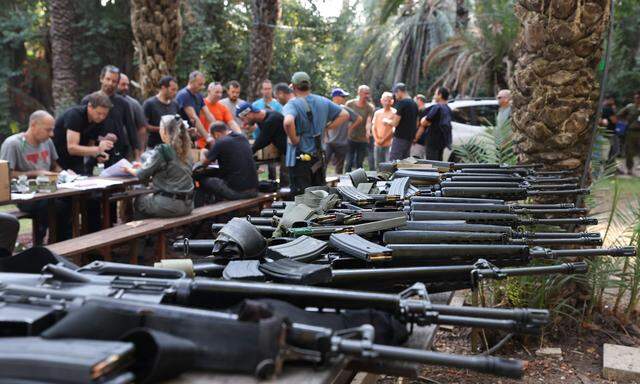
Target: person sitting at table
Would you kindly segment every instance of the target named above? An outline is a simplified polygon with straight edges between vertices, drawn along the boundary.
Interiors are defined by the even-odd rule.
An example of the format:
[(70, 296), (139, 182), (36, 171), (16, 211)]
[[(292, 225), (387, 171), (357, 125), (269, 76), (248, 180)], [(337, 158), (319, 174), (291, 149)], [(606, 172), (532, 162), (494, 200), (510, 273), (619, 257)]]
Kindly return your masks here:
[(213, 194), (216, 200), (236, 200), (249, 198), (257, 196), (258, 188), (258, 180), (256, 168), (250, 143), (243, 134), (231, 131), (227, 125), (221, 122), (213, 122), (209, 129), (215, 141), (210, 151), (204, 150), (206, 154), (202, 164), (205, 168), (211, 163), (217, 161), (219, 168), (215, 177), (206, 177), (201, 180), (201, 187), (206, 193)]
[(192, 143), (185, 125), (179, 115), (166, 115), (161, 117), (159, 134), (163, 144), (158, 145), (151, 151), (144, 164), (134, 163), (132, 167), (124, 167), (126, 172), (142, 180), (152, 179), (155, 192), (152, 194), (140, 196), (134, 201), (134, 215), (137, 219), (153, 217), (172, 217), (188, 215), (193, 209), (194, 184), (192, 177), (192, 163), (190, 153)]
[[(32, 178), (40, 176), (56, 176), (61, 169), (57, 162), (58, 156), (56, 149), (51, 139), (54, 132), (54, 119), (47, 111), (39, 110), (32, 113), (29, 118), (29, 126), (26, 132), (21, 132), (8, 137), (0, 148), (0, 159), (5, 160), (9, 163), (12, 178), (16, 178), (22, 175)], [(28, 213), (36, 218), (37, 227), (35, 233), (34, 245), (42, 245), (48, 226), (48, 199), (43, 199), (31, 202), (27, 201), (16, 204), (22, 212)], [(70, 215), (56, 215), (57, 229), (57, 240), (63, 240), (71, 237)], [(56, 212), (70, 212), (70, 200), (61, 198), (52, 200)]]

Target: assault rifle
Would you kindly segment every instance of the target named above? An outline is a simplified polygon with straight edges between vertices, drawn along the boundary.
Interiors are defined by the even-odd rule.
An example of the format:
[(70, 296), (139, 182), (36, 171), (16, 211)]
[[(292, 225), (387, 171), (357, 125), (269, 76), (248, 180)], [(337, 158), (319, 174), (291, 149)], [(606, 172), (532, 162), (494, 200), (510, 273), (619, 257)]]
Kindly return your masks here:
[(449, 244), (406, 244), (387, 244), (388, 248), (392, 249), (392, 259), (384, 261), (398, 265), (446, 264), (467, 263), (482, 258), (487, 260), (499, 266), (527, 263), (535, 259), (556, 259), (566, 257), (587, 257), (602, 256), (623, 257), (636, 256), (635, 247), (554, 250), (540, 247), (531, 247), (524, 245)]
[[(316, 363), (324, 363), (341, 354), (364, 364), (364, 370), (370, 369), (382, 360), (437, 365), (466, 369), (519, 379), (523, 373), (523, 362), (487, 356), (463, 356), (377, 344), (375, 329), (370, 325), (362, 325), (356, 328), (336, 330), (308, 323), (309, 317), (283, 303), (266, 303), (245, 301), (237, 313), (218, 312), (70, 293), (65, 291), (16, 285), (3, 285), (0, 290), (3, 336), (26, 330), (31, 333), (34, 320), (47, 323), (43, 332), (37, 331), (48, 339), (103, 339), (110, 340), (119, 339), (123, 334), (132, 333), (137, 352), (136, 359), (144, 360), (138, 364), (145, 369), (136, 371), (136, 382), (156, 382), (190, 369), (243, 373), (252, 373), (261, 378), (267, 378), (281, 372), (285, 361), (310, 361)], [(20, 378), (26, 379), (36, 377), (24, 369)], [(149, 355), (158, 355), (157, 359)]]
[(510, 213), (474, 212), (455, 211), (433, 210), (410, 210), (410, 219), (417, 221), (463, 221), (470, 224), (483, 224), (509, 226), (515, 228), (520, 226), (543, 225), (564, 225), (568, 224), (579, 225), (597, 225), (598, 219), (588, 217), (566, 218), (522, 218), (516, 214)]
[(428, 187), (418, 187), (417, 196), (447, 197), (478, 198), (499, 199), (511, 201), (518, 200), (523, 200), (529, 197), (540, 196), (572, 196), (589, 194), (589, 189), (573, 189), (551, 190), (533, 190), (526, 188), (519, 187), (513, 188), (491, 187), (443, 187), (438, 190)]
[(542, 215), (554, 214), (571, 215), (588, 213), (587, 208), (563, 207), (558, 207), (562, 205), (557, 203), (556, 207), (541, 208), (537, 207), (526, 207), (515, 205), (484, 204), (464, 203), (451, 203), (429, 202), (422, 202), (412, 201), (410, 206), (412, 210), (456, 212), (502, 213), (537, 216)]
[(541, 246), (579, 245), (602, 246), (602, 239), (599, 237), (566, 237), (552, 238), (510, 237), (507, 233), (501, 232), (466, 232), (446, 231), (402, 230), (388, 231), (384, 233), (383, 238), (384, 243), (389, 244), (400, 244), (404, 243), (423, 244), (492, 244), (518, 245)]
[[(93, 268), (92, 264), (76, 271), (62, 266), (49, 264), (45, 267), (42, 275), (0, 273), (0, 281), (36, 287), (53, 288), (61, 293), (123, 298), (129, 300), (204, 308), (228, 308), (247, 299), (272, 299), (286, 301), (301, 308), (374, 309), (393, 314), (404, 323), (421, 325), (442, 324), (500, 329), (521, 333), (537, 334), (548, 321), (548, 311), (532, 309), (504, 309), (455, 307), (430, 303), (424, 284), (417, 283), (399, 294), (391, 294), (269, 283), (253, 283), (202, 278), (188, 279), (184, 278), (166, 279), (147, 277), (100, 275), (100, 268)], [(151, 275), (145, 266), (143, 276)], [(132, 266), (127, 266), (128, 273), (132, 272)]]

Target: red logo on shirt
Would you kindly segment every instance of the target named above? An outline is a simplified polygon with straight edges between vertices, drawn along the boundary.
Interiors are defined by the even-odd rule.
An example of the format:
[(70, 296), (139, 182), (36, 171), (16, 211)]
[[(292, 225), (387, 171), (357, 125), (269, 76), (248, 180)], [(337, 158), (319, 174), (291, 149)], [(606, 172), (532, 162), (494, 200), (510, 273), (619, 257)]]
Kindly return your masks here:
[(42, 160), (46, 162), (49, 158), (49, 151), (47, 150), (43, 150), (42, 152), (38, 153), (34, 153), (28, 154), (25, 156), (27, 160), (34, 164), (37, 164), (40, 157), (42, 158)]

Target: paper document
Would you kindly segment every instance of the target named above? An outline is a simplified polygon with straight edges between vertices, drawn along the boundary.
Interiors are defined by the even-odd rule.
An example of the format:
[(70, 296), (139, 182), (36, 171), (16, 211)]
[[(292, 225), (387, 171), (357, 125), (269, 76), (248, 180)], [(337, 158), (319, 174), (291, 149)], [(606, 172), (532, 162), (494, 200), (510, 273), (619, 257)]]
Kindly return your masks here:
[(101, 177), (131, 177), (130, 173), (125, 172), (123, 168), (126, 167), (132, 167), (132, 165), (127, 159), (122, 159), (117, 162), (109, 167), (103, 170), (100, 174)]
[(68, 183), (58, 184), (58, 188), (61, 189), (66, 188), (70, 189), (83, 190), (98, 189), (102, 189), (106, 188), (110, 186), (122, 184), (122, 181), (116, 180), (107, 180), (94, 177), (90, 177), (90, 178), (83, 180), (76, 181)]

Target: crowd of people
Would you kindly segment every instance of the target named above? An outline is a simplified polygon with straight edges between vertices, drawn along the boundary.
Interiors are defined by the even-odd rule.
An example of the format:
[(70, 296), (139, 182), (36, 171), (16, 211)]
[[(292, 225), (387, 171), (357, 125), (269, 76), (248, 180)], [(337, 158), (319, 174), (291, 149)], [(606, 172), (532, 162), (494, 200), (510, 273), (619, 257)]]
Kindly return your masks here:
[[(288, 83), (273, 84), (265, 79), (261, 86), (262, 97), (252, 102), (240, 99), (241, 86), (237, 81), (208, 83), (200, 71), (190, 73), (186, 86), (180, 88), (176, 77), (162, 77), (156, 94), (141, 103), (129, 95), (130, 79), (116, 67), (107, 64), (100, 73), (100, 89), (84, 97), (80, 104), (71, 107), (55, 118), (45, 110), (31, 113), (27, 130), (7, 138), (0, 149), (0, 159), (8, 160), (12, 177), (51, 176), (63, 170), (88, 176), (125, 158), (132, 162), (121, 170), (142, 180), (152, 179), (155, 193), (139, 197), (134, 201), (134, 213), (137, 218), (187, 215), (195, 206), (215, 201), (248, 198), (257, 195), (259, 184), (254, 154), (272, 143), (280, 154), (280, 183), (289, 186), (293, 195), (301, 194), (308, 186), (324, 185), (327, 165), (331, 164), (338, 173), (362, 167), (366, 158), (371, 170), (380, 162), (405, 158), (412, 155), (441, 160), (444, 147), (451, 147), (451, 110), (447, 107), (448, 89), (440, 87), (435, 93), (432, 106), (426, 109), (427, 98), (421, 95), (412, 98), (405, 83), (395, 84), (390, 92), (381, 93), (379, 110), (372, 104), (370, 87), (358, 86), (356, 98), (349, 99), (349, 93), (340, 88), (333, 89), (330, 98), (312, 93), (311, 79), (306, 72), (295, 72)], [(44, 201), (19, 203), (20, 210), (41, 216), (35, 243), (41, 243), (45, 235), (47, 221)], [(89, 231), (100, 229), (100, 202), (96, 197), (87, 204)], [(69, 237), (69, 215), (57, 215), (60, 240)], [(66, 198), (56, 202), (60, 211), (68, 210), (70, 203)], [(194, 169), (194, 156), (203, 158)], [(217, 163), (217, 167), (207, 167), (211, 163)]]

